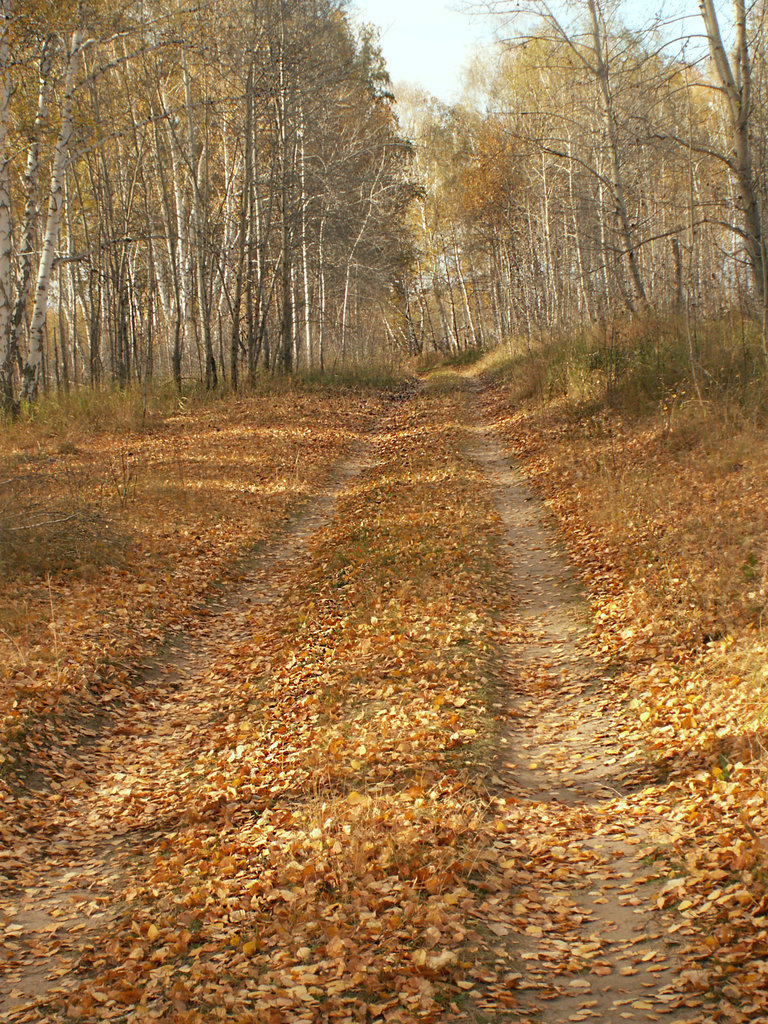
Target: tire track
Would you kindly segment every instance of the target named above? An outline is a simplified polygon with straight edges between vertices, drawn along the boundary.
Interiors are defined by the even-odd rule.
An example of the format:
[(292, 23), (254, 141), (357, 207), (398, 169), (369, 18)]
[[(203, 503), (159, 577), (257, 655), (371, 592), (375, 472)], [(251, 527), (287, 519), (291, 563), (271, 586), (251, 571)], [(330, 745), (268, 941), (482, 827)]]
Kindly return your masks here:
[(608, 1024), (693, 1021), (698, 1001), (681, 994), (675, 950), (680, 923), (673, 915), (658, 913), (653, 906), (661, 885), (653, 870), (654, 841), (665, 834), (665, 820), (634, 798), (633, 781), (643, 770), (643, 752), (619, 739), (622, 700), (604, 668), (589, 651), (586, 599), (576, 581), (559, 538), (547, 521), (543, 507), (513, 465), (493, 431), (483, 423), (477, 382), (469, 381), (474, 393), (468, 443), (470, 453), (495, 487), (511, 563), (519, 640), (508, 642), (502, 681), (508, 704), (496, 765), (496, 807), (505, 832), (508, 851), (524, 869), (525, 881), (507, 897), (514, 906), (520, 932), (510, 940), (521, 977), (518, 993), (519, 1006), (507, 1018), (539, 1024), (568, 1024), (581, 1021)]
[[(155, 820), (151, 793), (161, 772), (179, 768), (194, 749), (195, 736), (211, 719), (211, 691), (217, 681), (209, 676), (208, 667), (228, 647), (253, 638), (253, 609), (277, 602), (316, 532), (330, 519), (339, 496), (352, 485), (370, 459), (376, 434), (374, 429), (356, 440), (349, 454), (333, 468), (320, 494), (313, 497), (292, 523), (245, 562), (238, 585), (217, 599), (192, 631), (175, 635), (153, 660), (118, 711), (87, 744), (71, 755), (67, 780), (37, 794), (25, 849), (13, 851), (24, 866), (14, 874), (13, 885), (0, 890), (0, 1022), (44, 1020), (35, 1008), (63, 991), (83, 953), (99, 942), (99, 935), (124, 912), (131, 897), (131, 884), (154, 845), (162, 838), (169, 823)], [(138, 820), (131, 821), (124, 808), (131, 802), (144, 805)]]

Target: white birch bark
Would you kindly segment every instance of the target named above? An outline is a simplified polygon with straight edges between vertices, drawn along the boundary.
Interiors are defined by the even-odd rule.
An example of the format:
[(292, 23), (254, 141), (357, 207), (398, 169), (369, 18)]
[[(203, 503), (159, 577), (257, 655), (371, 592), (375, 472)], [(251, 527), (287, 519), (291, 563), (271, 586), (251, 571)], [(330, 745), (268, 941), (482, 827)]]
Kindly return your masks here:
[(452, 231), (453, 239), (454, 261), (455, 265), (464, 308), (465, 321), (469, 329), (472, 347), (476, 348), (478, 344), (478, 338), (471, 309), (461, 261), (461, 255), (455, 228), (455, 224)]
[[(8, 65), (9, 61), (9, 43), (8, 36), (10, 16), (10, 0), (0, 0), (0, 368), (4, 371), (11, 358), (11, 349), (12, 275), (11, 270), (12, 248), (10, 180), (9, 173), (9, 156), (7, 142), (10, 107), (11, 85)], [(3, 384), (7, 385), (5, 372), (2, 372)]]
[(318, 345), (319, 367), (322, 374), (325, 368), (325, 339), (326, 317), (326, 283), (325, 274), (324, 241), (325, 217), (323, 216), (320, 227), (318, 259), (319, 267), (319, 330)]
[(311, 371), (313, 362), (313, 351), (310, 309), (310, 293), (308, 263), (307, 214), (308, 198), (306, 188), (306, 160), (303, 115), (303, 111), (300, 107), (299, 151), (300, 165), (300, 184), (301, 234), (303, 293), (303, 312), (305, 347), (305, 356), (307, 370)]
[(195, 233), (195, 279), (196, 283), (200, 324), (203, 340), (205, 359), (205, 382), (207, 390), (216, 386), (216, 371), (213, 351), (208, 294), (206, 286), (206, 225), (201, 197), (201, 187), (203, 176), (208, 174), (208, 150), (207, 133), (204, 133), (203, 150), (198, 160), (196, 154), (195, 129), (191, 80), (186, 55), (186, 50), (182, 48), (182, 65), (184, 84), (188, 139), (188, 152), (187, 161), (192, 189), (192, 205)]
[(79, 29), (73, 33), (67, 65), (61, 111), (61, 126), (54, 153), (51, 176), (51, 185), (46, 226), (37, 278), (33, 311), (29, 331), (29, 348), (23, 371), (22, 397), (31, 402), (37, 400), (43, 365), (43, 338), (48, 306), (48, 299), (57, 244), (64, 196), (64, 180), (70, 157), (69, 146), (73, 128), (73, 104), (79, 66), (83, 47), (83, 32)]

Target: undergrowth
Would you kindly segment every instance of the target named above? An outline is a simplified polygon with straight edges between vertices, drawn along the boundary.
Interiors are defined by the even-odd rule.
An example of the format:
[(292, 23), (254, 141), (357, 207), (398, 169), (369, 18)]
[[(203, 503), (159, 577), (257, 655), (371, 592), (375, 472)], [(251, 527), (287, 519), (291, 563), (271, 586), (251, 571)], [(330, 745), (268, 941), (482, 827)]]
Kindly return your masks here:
[(85, 433), (130, 433), (151, 430), (173, 416), (193, 413), (203, 409), (225, 408), (229, 403), (250, 398), (280, 397), (310, 393), (332, 396), (340, 391), (359, 392), (374, 391), (396, 386), (403, 380), (404, 370), (395, 362), (377, 362), (362, 366), (282, 375), (260, 372), (253, 386), (242, 385), (236, 393), (227, 385), (208, 391), (200, 382), (189, 382), (179, 391), (173, 382), (154, 382), (150, 385), (138, 384), (126, 387), (115, 385), (101, 387), (73, 386), (67, 391), (62, 390), (45, 393), (33, 406), (22, 406), (14, 419), (0, 413), (0, 433), (28, 449), (54, 436), (66, 447), (74, 436), (81, 436)]
[(578, 410), (591, 411), (608, 407), (634, 417), (658, 411), (669, 428), (685, 406), (696, 405), (701, 413), (731, 421), (761, 422), (768, 411), (766, 384), (767, 356), (760, 326), (735, 315), (693, 326), (679, 320), (658, 318), (650, 314), (630, 320), (617, 317), (580, 330), (553, 332), (526, 338), (509, 338), (506, 344), (485, 355), (477, 364), (478, 371), (492, 379), (505, 378), (518, 401), (565, 399)]

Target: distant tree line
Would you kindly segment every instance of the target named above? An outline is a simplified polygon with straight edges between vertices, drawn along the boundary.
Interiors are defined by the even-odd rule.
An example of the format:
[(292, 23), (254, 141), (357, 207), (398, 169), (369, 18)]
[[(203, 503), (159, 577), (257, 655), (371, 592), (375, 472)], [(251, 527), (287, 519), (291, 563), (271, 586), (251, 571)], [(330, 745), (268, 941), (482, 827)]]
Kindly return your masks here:
[[(506, 24), (507, 41), (478, 59), (470, 73), (464, 102), (450, 106), (416, 92), (404, 98), (405, 123), (415, 143), (425, 199), (412, 223), (418, 239), (417, 258), (399, 285), (399, 313), (389, 323), (402, 346), (418, 352), (434, 338), (446, 352), (545, 329), (601, 322), (623, 310), (628, 315), (650, 309), (689, 322), (736, 309), (766, 327), (766, 236), (768, 209), (768, 69), (764, 2), (748, 6), (736, 0), (728, 26), (721, 28), (713, 0), (702, 0), (697, 20), (684, 23), (687, 37), (670, 44), (680, 25), (628, 29), (619, 4), (600, 0), (579, 0), (552, 8), (543, 0), (535, 0)], [(482, 7), (521, 11), (520, 6), (495, 2)]]

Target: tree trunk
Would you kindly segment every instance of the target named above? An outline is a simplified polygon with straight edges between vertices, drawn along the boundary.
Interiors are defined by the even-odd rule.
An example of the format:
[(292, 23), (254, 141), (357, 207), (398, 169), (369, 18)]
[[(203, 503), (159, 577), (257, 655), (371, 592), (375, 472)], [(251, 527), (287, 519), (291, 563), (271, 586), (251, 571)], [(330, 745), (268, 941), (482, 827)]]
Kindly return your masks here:
[(606, 51), (605, 27), (596, 0), (588, 0), (595, 62), (594, 69), (599, 89), (605, 128), (609, 162), (609, 174), (616, 218), (631, 278), (634, 296), (634, 304), (643, 307), (649, 305), (640, 270), (631, 223), (627, 209), (619, 146), (619, 142), (610, 74), (610, 66)]
[(766, 273), (764, 243), (757, 190), (754, 176), (750, 136), (751, 94), (752, 84), (751, 58), (748, 45), (747, 16), (744, 0), (734, 0), (735, 30), (734, 61), (729, 60), (722, 41), (717, 14), (713, 0), (700, 0), (700, 8), (710, 53), (721, 89), (727, 103), (732, 156), (727, 160), (735, 181), (743, 223), (743, 235), (756, 294), (761, 307), (766, 305)]
[(187, 158), (192, 190), (193, 212), (195, 232), (195, 276), (199, 315), (198, 322), (203, 338), (205, 385), (208, 390), (217, 388), (218, 379), (211, 332), (210, 307), (206, 278), (207, 268), (207, 226), (201, 192), (201, 178), (208, 173), (208, 153), (207, 132), (205, 132), (202, 152), (199, 161), (196, 154), (194, 116), (191, 81), (186, 58), (186, 52), (183, 48), (182, 55), (188, 135), (188, 153)]
[(29, 333), (29, 349), (23, 371), (22, 397), (30, 402), (34, 402), (38, 394), (43, 367), (43, 338), (48, 306), (48, 299), (57, 244), (64, 193), (64, 180), (69, 159), (69, 144), (73, 127), (73, 103), (77, 74), (83, 46), (83, 32), (79, 28), (73, 35), (68, 57), (61, 111), (61, 126), (53, 157), (48, 213), (37, 280), (34, 304)]
[(8, 66), (10, 53), (8, 34), (11, 15), (10, 0), (0, 0), (0, 387), (2, 391), (0, 401), (4, 407), (11, 408), (13, 400), (12, 372), (13, 362), (12, 313), (12, 232), (8, 140), (11, 88)]

